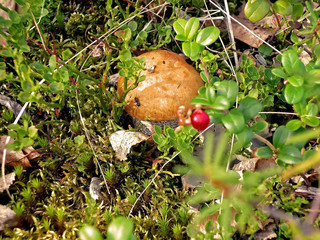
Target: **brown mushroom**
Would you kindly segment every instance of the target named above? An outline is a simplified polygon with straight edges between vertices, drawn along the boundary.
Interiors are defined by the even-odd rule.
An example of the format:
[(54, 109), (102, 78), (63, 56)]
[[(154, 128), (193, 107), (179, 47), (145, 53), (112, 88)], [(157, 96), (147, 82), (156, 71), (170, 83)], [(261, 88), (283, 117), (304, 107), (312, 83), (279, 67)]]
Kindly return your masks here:
[[(204, 83), (199, 74), (191, 65), (187, 64), (183, 58), (177, 54), (166, 50), (154, 50), (141, 55), (138, 57), (146, 57), (145, 66), (146, 70), (141, 73), (146, 76), (145, 80), (139, 83), (137, 87), (129, 92), (125, 99), (126, 104), (124, 108), (129, 115), (135, 118), (142, 120), (148, 119), (151, 121), (165, 121), (177, 119), (177, 111), (180, 105), (188, 106), (192, 98), (197, 95), (198, 89), (205, 84)], [(123, 78), (119, 76), (118, 85), (118, 93), (121, 97), (123, 93)], [(132, 85), (132, 81), (128, 80), (128, 86)]]

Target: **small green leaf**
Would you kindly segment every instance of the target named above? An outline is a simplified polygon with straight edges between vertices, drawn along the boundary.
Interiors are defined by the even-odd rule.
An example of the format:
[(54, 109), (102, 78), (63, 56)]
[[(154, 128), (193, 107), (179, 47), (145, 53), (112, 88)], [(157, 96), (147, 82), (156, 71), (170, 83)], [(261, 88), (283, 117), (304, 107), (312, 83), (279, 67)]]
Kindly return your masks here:
[(184, 19), (180, 18), (173, 23), (173, 27), (177, 35), (181, 35), (186, 37), (185, 34), (185, 27), (187, 23), (188, 22)]
[(249, 121), (248, 120), (253, 118), (254, 117), (263, 109), (263, 105), (257, 99), (249, 97), (247, 97), (240, 101), (239, 108), (238, 108), (242, 113), (245, 119), (245, 121)]
[(29, 93), (33, 91), (34, 86), (33, 82), (29, 79), (27, 79), (21, 82), (21, 84), (22, 90), (26, 92), (30, 92)]
[(196, 38), (196, 42), (199, 44), (204, 45), (202, 46), (207, 46), (215, 42), (219, 36), (220, 35), (220, 31), (219, 28), (212, 26), (211, 27), (207, 27), (201, 30), (197, 36)]
[(8, 14), (10, 18), (14, 24), (19, 24), (21, 20), (19, 15), (16, 11), (10, 10), (8, 13)]
[(320, 120), (317, 117), (313, 116), (305, 116), (301, 117), (301, 120), (307, 124), (308, 125), (312, 127), (316, 127), (320, 125), (319, 124)]
[(296, 33), (294, 32), (292, 32), (291, 35), (290, 40), (294, 43), (296, 44), (299, 43), (299, 39)]
[(293, 11), (293, 7), (292, 4), (287, 1), (283, 0), (279, 0), (275, 2), (272, 7), (274, 10), (282, 15), (286, 16), (291, 15), (292, 11)]
[(11, 124), (7, 127), (10, 129), (16, 131), (20, 129), (20, 126), (17, 124)]
[(260, 132), (264, 131), (268, 126), (268, 123), (266, 121), (260, 120), (262, 121), (258, 121), (253, 124), (251, 128), (252, 128), (253, 131), (257, 133)]
[(274, 156), (273, 155), (273, 151), (268, 147), (265, 146), (263, 147), (258, 148), (257, 153), (256, 151), (256, 155), (262, 158), (266, 158)]
[(296, 119), (290, 121), (286, 124), (286, 128), (291, 131), (295, 131), (299, 129), (301, 127), (302, 123), (300, 120)]
[(82, 240), (103, 240), (102, 236), (98, 229), (93, 226), (89, 225), (85, 225), (81, 227), (79, 231), (79, 239)]
[(21, 141), (21, 143), (23, 147), (24, 149), (24, 147), (31, 146), (34, 142), (35, 141), (29, 138), (23, 138)]
[(16, 151), (19, 151), (23, 149), (23, 146), (21, 142), (19, 141), (15, 141), (12, 143), (7, 144), (5, 148), (8, 149)]
[(259, 21), (265, 17), (269, 12), (270, 10), (270, 6), (267, 0), (249, 0), (246, 5), (244, 11), (244, 12), (246, 16), (249, 20), (254, 22)]
[(300, 72), (302, 69), (302, 65), (304, 66), (302, 62), (300, 60), (296, 51), (291, 50), (287, 50), (289, 51), (284, 52), (281, 58), (281, 62), (284, 68), (288, 75), (290, 75), (290, 76)]
[(176, 35), (175, 39), (179, 41), (187, 41), (187, 39), (184, 35), (180, 34)]
[(308, 79), (311, 84), (320, 84), (320, 69), (313, 69), (309, 71), (308, 74)]
[(52, 82), (49, 86), (50, 91), (56, 93), (63, 91), (64, 91), (64, 85), (62, 83), (58, 82)]
[(49, 60), (49, 66), (52, 72), (53, 71), (54, 71), (56, 67), (56, 56), (54, 55), (52, 55)]
[(244, 147), (248, 147), (248, 146), (251, 142), (253, 137), (253, 133), (252, 129), (246, 126), (245, 126), (241, 132), (236, 134), (237, 143), (241, 146)]
[(32, 126), (28, 128), (28, 136), (33, 139), (37, 136), (38, 129), (34, 126)]
[(9, 131), (9, 135), (12, 139), (16, 139), (18, 136), (18, 134), (14, 131)]
[(214, 85), (216, 87), (218, 96), (225, 96), (228, 100), (230, 104), (230, 106), (234, 104), (236, 100), (238, 93), (238, 86), (236, 82), (232, 81), (225, 80), (220, 82), (215, 82)]
[(310, 103), (307, 104), (306, 108), (305, 115), (317, 116), (317, 115), (319, 111), (318, 105), (310, 102)]
[(232, 109), (228, 114), (222, 117), (222, 121), (227, 130), (232, 133), (239, 133), (244, 129), (245, 125), (245, 120), (243, 114), (237, 109)]
[(211, 106), (213, 110), (221, 110), (219, 111), (227, 110), (231, 107), (230, 106), (228, 99), (224, 96), (217, 96), (215, 99), (214, 103), (212, 104), (211, 105)]
[(133, 226), (133, 222), (132, 220), (122, 216), (115, 218), (110, 224), (107, 231), (107, 239), (110, 240), (128, 240), (132, 239)]
[(295, 87), (290, 84), (287, 84), (285, 88), (284, 95), (286, 101), (290, 104), (295, 104), (301, 101), (303, 97), (304, 93), (304, 89), (300, 87)]
[(288, 78), (289, 84), (290, 82), (292, 86), (297, 87), (301, 87), (303, 85), (304, 81), (303, 77), (302, 77), (298, 75), (294, 75)]
[(18, 96), (19, 100), (22, 102), (28, 102), (31, 96), (31, 94), (27, 92), (20, 92)]
[(289, 133), (288, 129), (284, 126), (279, 126), (281, 127), (278, 127), (273, 136), (273, 144), (275, 148), (280, 148), (284, 145), (286, 144), (287, 139), (289, 135)]
[(200, 58), (200, 55), (203, 49), (203, 46), (199, 45), (198, 43), (194, 42), (186, 41), (188, 42), (183, 42), (182, 47), (182, 49), (185, 55), (191, 58), (192, 61), (196, 60)]
[(193, 17), (191, 18), (187, 21), (187, 22), (185, 26), (185, 30), (184, 35), (188, 38), (186, 39), (192, 40), (194, 36), (198, 30), (200, 23), (198, 18)]
[(294, 164), (298, 163), (302, 161), (302, 157), (301, 152), (297, 147), (290, 145), (286, 145), (282, 146), (279, 152), (278, 156), (279, 160), (285, 163), (290, 164)]
[(272, 68), (272, 73), (276, 76), (284, 79), (288, 77), (287, 76), (285, 72), (284, 72), (282, 68), (274, 68), (273, 70)]

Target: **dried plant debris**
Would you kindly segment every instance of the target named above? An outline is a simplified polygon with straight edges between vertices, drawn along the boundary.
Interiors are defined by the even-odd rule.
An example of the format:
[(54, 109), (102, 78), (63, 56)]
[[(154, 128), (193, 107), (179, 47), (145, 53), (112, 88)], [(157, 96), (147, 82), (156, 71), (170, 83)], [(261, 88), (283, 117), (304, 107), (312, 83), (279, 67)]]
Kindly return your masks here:
[[(252, 22), (245, 16), (244, 12), (244, 8), (245, 4), (244, 4), (238, 16), (232, 16), (236, 19), (261, 38), (261, 39), (266, 40), (268, 37), (273, 35), (273, 30), (271, 29), (275, 28), (274, 23), (274, 16), (266, 17), (262, 20), (257, 22)], [(236, 22), (232, 20), (232, 26), (234, 33), (234, 37), (239, 40), (249, 45), (250, 46), (257, 48), (264, 42), (253, 35), (249, 34), (248, 30), (243, 27)], [(265, 26), (267, 25), (271, 28), (266, 28)]]
[(102, 198), (102, 196), (100, 192), (101, 192), (101, 182), (99, 178), (95, 177), (93, 177), (90, 184), (89, 188), (89, 192), (91, 196), (94, 200), (98, 200)]
[(127, 160), (127, 156), (130, 152), (131, 147), (137, 144), (147, 140), (149, 137), (144, 134), (140, 132), (130, 132), (122, 130), (116, 132), (111, 134), (109, 139), (112, 147), (115, 152), (117, 158), (122, 161)]
[[(24, 168), (31, 167), (30, 159), (31, 160), (37, 160), (40, 156), (40, 155), (32, 146), (28, 146), (30, 147), (27, 147), (21, 151), (16, 151), (7, 149), (6, 152), (5, 165), (12, 166), (22, 165)], [(2, 162), (3, 154), (6, 144), (7, 135), (4, 135), (0, 137), (0, 159)], [(13, 143), (15, 141), (14, 140), (10, 138), (9, 143)]]
[(16, 219), (16, 215), (14, 211), (8, 207), (3, 205), (0, 205), (0, 231), (3, 231), (5, 227), (15, 227), (18, 223), (18, 221)]
[(241, 155), (236, 155), (235, 157), (239, 162), (234, 165), (232, 169), (236, 171), (250, 171), (252, 172), (258, 170), (263, 170), (269, 168), (276, 167), (277, 165), (274, 158), (261, 158), (257, 157), (253, 158), (247, 158)]
[[(7, 174), (5, 175), (3, 180), (3, 177), (0, 177), (0, 193), (1, 193), (6, 190), (9, 189), (9, 188), (15, 180), (15, 178), (16, 174), (13, 172), (9, 174)], [(6, 184), (5, 186), (4, 179), (6, 183)]]
[(269, 223), (264, 229), (259, 231), (254, 234), (254, 239), (257, 240), (266, 240), (273, 239), (277, 238), (277, 235), (275, 231), (276, 231), (277, 227), (275, 223)]
[(8, 97), (4, 95), (0, 95), (0, 104), (5, 106), (14, 113), (15, 116), (17, 116), (21, 110), (22, 108), (22, 106), (16, 102), (12, 100)]

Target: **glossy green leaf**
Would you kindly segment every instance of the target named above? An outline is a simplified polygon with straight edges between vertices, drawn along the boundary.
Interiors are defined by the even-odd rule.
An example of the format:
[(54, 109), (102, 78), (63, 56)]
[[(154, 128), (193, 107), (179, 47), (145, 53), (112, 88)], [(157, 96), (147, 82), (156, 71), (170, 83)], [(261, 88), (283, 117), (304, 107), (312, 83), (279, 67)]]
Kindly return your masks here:
[(289, 131), (285, 126), (281, 126), (279, 127), (278, 127), (273, 136), (273, 144), (275, 148), (280, 148), (284, 145), (285, 145), (289, 135)]
[(296, 119), (289, 121), (286, 125), (287, 129), (291, 131), (295, 131), (299, 129), (301, 127), (302, 123), (300, 120)]
[(256, 155), (262, 158), (266, 158), (274, 156), (273, 155), (273, 151), (268, 147), (265, 146), (263, 147), (258, 148), (257, 152), (256, 150)]
[(85, 225), (81, 227), (79, 231), (79, 239), (82, 240), (103, 240), (102, 236), (98, 229), (93, 226), (89, 225)]
[(185, 35), (187, 39), (192, 40), (197, 31), (198, 31), (200, 23), (198, 18), (193, 17), (189, 19), (186, 24), (185, 27), (184, 35)]
[(243, 114), (237, 109), (232, 109), (228, 114), (222, 117), (222, 121), (227, 130), (232, 133), (239, 133), (244, 129), (245, 125), (245, 120)]
[(254, 98), (248, 97), (247, 97), (242, 100), (241, 101), (239, 105), (238, 110), (241, 111), (245, 119), (245, 121), (249, 121), (248, 120), (253, 118), (254, 117), (263, 109), (263, 105), (260, 102), (260, 101)]
[(219, 28), (212, 26), (211, 26), (203, 29), (199, 32), (196, 38), (196, 42), (199, 44), (204, 45), (202, 46), (207, 46), (215, 42), (219, 36), (220, 35), (220, 31)]
[(186, 39), (185, 35), (179, 34), (177, 35), (176, 35), (175, 39), (179, 41), (187, 41), (187, 37)]
[(203, 47), (197, 43), (196, 42), (192, 42), (188, 41), (187, 42), (183, 42), (182, 47), (182, 49), (185, 55), (189, 57), (193, 60), (196, 60), (200, 58), (200, 55), (203, 49)]
[(237, 143), (241, 146), (244, 147), (250, 147), (248, 146), (251, 142), (253, 137), (253, 133), (252, 129), (246, 126), (245, 126), (242, 131), (236, 134)]
[(287, 50), (289, 51), (284, 52), (281, 58), (281, 62), (285, 70), (289, 75), (293, 75), (296, 73), (300, 72), (301, 68), (301, 63), (303, 65), (298, 56), (297, 52), (292, 50)]
[(290, 82), (292, 86), (297, 87), (301, 87), (303, 85), (304, 81), (303, 77), (302, 77), (298, 75), (295, 75), (288, 78), (289, 84)]
[(303, 97), (304, 93), (304, 89), (300, 87), (295, 87), (290, 84), (287, 84), (285, 88), (284, 95), (286, 101), (290, 104), (295, 104), (301, 101)]
[(272, 7), (274, 10), (282, 15), (286, 16), (291, 15), (292, 11), (293, 11), (293, 7), (291, 3), (288, 2), (290, 1), (281, 0), (279, 0), (275, 2)]
[(251, 128), (252, 128), (253, 131), (257, 133), (260, 132), (264, 131), (268, 126), (268, 123), (266, 121), (260, 120), (262, 121), (258, 121), (253, 124)]
[(302, 161), (302, 157), (301, 152), (297, 147), (290, 145), (284, 145), (280, 150), (278, 156), (279, 160), (287, 164), (294, 164), (298, 163)]
[(178, 36), (179, 35), (185, 36), (185, 27), (187, 23), (188, 22), (184, 19), (180, 18), (174, 22), (173, 25), (174, 30)]
[(310, 102), (310, 103), (307, 104), (305, 111), (305, 115), (318, 116), (316, 115), (320, 112), (319, 111), (318, 105)]
[(238, 86), (236, 82), (232, 81), (225, 80), (223, 81), (214, 83), (215, 88), (216, 87), (218, 96), (225, 96), (228, 100), (231, 106), (232, 105), (235, 103), (237, 95), (238, 95)]
[(282, 68), (273, 68), (272, 71), (272, 73), (276, 76), (284, 79), (288, 77), (287, 76), (285, 72), (284, 72)]
[(211, 104), (212, 109), (217, 110), (228, 110), (230, 108), (230, 104), (228, 100), (225, 96), (217, 96), (215, 99), (213, 104)]
[(133, 225), (133, 221), (130, 219), (122, 216), (118, 216), (120, 217), (115, 218), (110, 224), (107, 231), (107, 239), (110, 240), (128, 240), (132, 239)]
[(320, 84), (320, 69), (313, 69), (309, 71), (308, 74), (308, 81), (312, 84)]
[(308, 125), (312, 127), (316, 127), (320, 125), (319, 124), (320, 120), (317, 117), (313, 116), (305, 116), (300, 119)]
[(244, 11), (244, 12), (246, 16), (249, 20), (254, 22), (259, 21), (265, 17), (269, 12), (270, 10), (270, 6), (267, 0), (249, 0), (246, 5)]

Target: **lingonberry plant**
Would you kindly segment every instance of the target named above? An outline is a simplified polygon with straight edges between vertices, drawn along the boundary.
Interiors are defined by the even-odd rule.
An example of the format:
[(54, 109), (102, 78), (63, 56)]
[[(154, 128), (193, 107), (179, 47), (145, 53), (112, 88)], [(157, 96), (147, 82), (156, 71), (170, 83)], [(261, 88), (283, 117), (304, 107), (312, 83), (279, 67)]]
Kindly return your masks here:
[[(320, 155), (318, 149), (320, 132), (319, 109), (320, 86), (319, 1), (285, 0), (247, 0), (243, 11), (238, 0), (211, 1), (195, 0), (106, 1), (16, 0), (17, 10), (9, 9), (0, 3), (0, 9), (7, 13), (7, 18), (0, 17), (0, 115), (0, 131), (2, 135), (9, 135), (17, 141), (6, 146), (7, 150), (19, 150), (31, 144), (41, 153), (40, 160), (26, 170), (21, 166), (9, 167), (5, 161), (1, 168), (17, 176), (8, 190), (12, 194), (1, 192), (1, 204), (5, 204), (16, 213), (15, 221), (0, 222), (0, 238), (7, 239), (25, 238), (110, 239), (173, 239), (260, 239), (262, 234), (271, 233), (265, 238), (292, 239), (319, 238), (318, 196), (317, 191), (319, 170), (313, 166), (319, 165)], [(131, 132), (126, 116), (122, 116), (125, 95), (145, 79), (140, 75), (145, 69), (143, 58), (135, 58), (140, 54), (160, 47), (184, 55), (186, 61), (198, 70), (204, 83), (188, 106), (177, 109), (178, 128), (155, 126), (153, 139), (132, 147), (126, 161), (119, 161), (109, 141), (109, 135), (120, 128)], [(252, 21), (262, 20), (268, 16), (273, 17), (273, 25), (257, 23), (255, 30), (270, 30), (274, 32), (258, 49), (244, 44), (230, 43), (225, 30), (234, 28), (237, 21), (229, 20), (241, 10)], [(119, 96), (113, 80), (117, 74), (124, 78), (124, 94)], [(26, 103), (27, 111), (19, 122), (14, 105)], [(3, 175), (0, 180), (0, 188), (6, 190), (1, 183), (11, 177)], [(17, 221), (16, 226), (1, 227)], [(231, 30), (227, 35), (232, 39), (233, 35)], [(130, 142), (132, 138), (119, 141)]]

